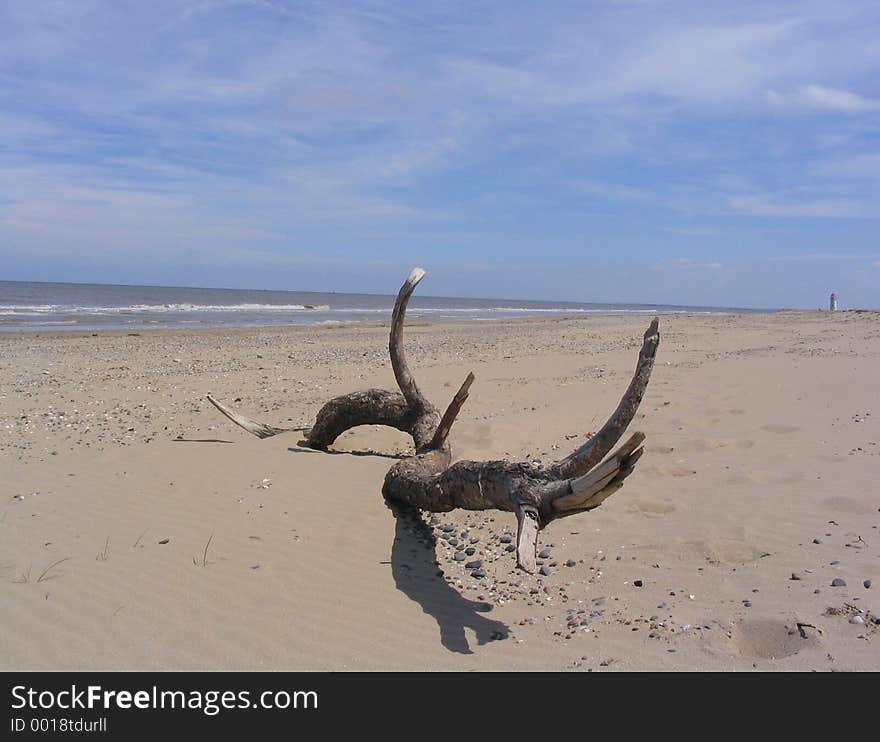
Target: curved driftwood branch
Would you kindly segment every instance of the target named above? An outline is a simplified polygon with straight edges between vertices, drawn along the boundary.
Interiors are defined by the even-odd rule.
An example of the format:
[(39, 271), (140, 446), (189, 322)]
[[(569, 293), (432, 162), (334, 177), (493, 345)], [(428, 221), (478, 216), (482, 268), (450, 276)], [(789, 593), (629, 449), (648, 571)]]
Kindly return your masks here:
[[(616, 410), (595, 437), (560, 461), (545, 468), (523, 462), (495, 461), (460, 461), (453, 464), (447, 437), (467, 398), (474, 376), (469, 374), (442, 416), (421, 393), (408, 367), (403, 346), (403, 328), (408, 300), (426, 272), (419, 268), (412, 270), (395, 300), (389, 343), (392, 365), (401, 393), (374, 389), (342, 395), (324, 404), (303, 443), (314, 448), (325, 449), (343, 432), (358, 425), (384, 424), (412, 434), (417, 453), (398, 462), (386, 474), (382, 492), (393, 503), (439, 513), (458, 508), (473, 510), (497, 509), (517, 514), (517, 566), (531, 573), (536, 569), (535, 551), (539, 531), (554, 520), (594, 509), (621, 487), (643, 453), (644, 433), (636, 432), (616, 451), (601, 461), (621, 437), (635, 415), (649, 380), (660, 339), (658, 319), (654, 319), (645, 333), (634, 375)], [(234, 422), (260, 438), (286, 431), (254, 421), (235, 412), (209, 397), (210, 402)]]
[[(411, 434), (417, 451), (443, 445), (445, 439), (438, 444), (435, 440), (436, 431), (443, 429), (438, 411), (421, 393), (409, 369), (404, 350), (403, 329), (407, 305), (414, 290), (426, 273), (422, 268), (416, 268), (410, 274), (401, 288), (394, 305), (389, 343), (389, 349), (395, 376), (402, 393), (376, 389), (354, 392), (331, 399), (320, 409), (311, 428), (303, 431), (307, 434), (301, 444), (319, 450), (325, 450), (345, 431), (361, 425), (386, 425)], [(208, 394), (208, 400), (222, 413), (237, 425), (260, 438), (264, 438), (290, 431), (253, 420), (235, 411)], [(448, 428), (467, 396), (467, 388), (473, 380), (472, 375), (462, 388), (464, 396), (448, 423)]]
[(307, 432), (303, 445), (320, 450), (325, 450), (345, 431), (360, 425), (383, 425), (392, 427), (415, 436), (415, 428), (418, 416), (414, 413), (400, 393), (377, 389), (370, 389), (339, 396), (328, 401), (317, 413), (314, 425)]
[(517, 517), (517, 566), (531, 573), (536, 568), (535, 553), (538, 532), (553, 520), (594, 509), (621, 487), (643, 453), (644, 433), (636, 432), (627, 442), (600, 464), (602, 458), (618, 440), (635, 415), (649, 380), (660, 337), (658, 320), (654, 318), (645, 334), (634, 377), (616, 410), (594, 439), (557, 464), (546, 467), (537, 467), (525, 462), (491, 461), (486, 462), (460, 461), (450, 466), (450, 456), (446, 450), (429, 450), (398, 462), (386, 475), (382, 491), (388, 499), (433, 512), (443, 512), (458, 508), (473, 510), (496, 509), (515, 513)]
[(620, 438), (634, 417), (642, 399), (650, 377), (660, 339), (659, 328), (659, 320), (655, 317), (644, 335), (643, 342), (634, 374), (630, 384), (615, 411), (595, 436), (564, 459), (550, 467), (550, 475), (557, 477), (575, 477), (590, 471), (607, 454)]
[(409, 369), (404, 350), (403, 334), (406, 309), (410, 298), (416, 287), (426, 274), (425, 270), (421, 268), (414, 268), (405, 281), (398, 294), (392, 315), (391, 329), (389, 339), (389, 350), (393, 371), (399, 387), (411, 408), (418, 410), (433, 408), (420, 391)]

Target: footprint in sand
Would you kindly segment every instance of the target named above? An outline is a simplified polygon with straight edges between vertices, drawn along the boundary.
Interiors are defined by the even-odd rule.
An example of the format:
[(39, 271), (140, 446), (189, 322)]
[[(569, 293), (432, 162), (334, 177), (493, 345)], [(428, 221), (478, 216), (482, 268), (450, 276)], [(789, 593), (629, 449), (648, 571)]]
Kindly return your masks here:
[(843, 496), (832, 496), (822, 501), (822, 505), (831, 511), (858, 514), (868, 514), (873, 512), (873, 506), (869, 503)]
[(761, 429), (770, 432), (781, 434), (793, 433), (799, 431), (801, 428), (783, 424), (768, 424), (761, 427)]
[(675, 465), (677, 466), (665, 467), (656, 467), (656, 472), (661, 475), (670, 475), (674, 477), (686, 477), (695, 475), (698, 471), (683, 465)]
[(657, 517), (662, 516), (674, 511), (675, 507), (669, 503), (648, 501), (635, 501), (628, 504), (628, 512), (634, 514), (639, 513), (651, 517)]
[(730, 640), (730, 650), (738, 656), (763, 659), (778, 659), (792, 656), (805, 649), (819, 646), (820, 643), (816, 635), (815, 630), (793, 620), (788, 622), (776, 619), (742, 621), (733, 627)]
[(696, 541), (689, 544), (698, 554), (711, 562), (725, 564), (742, 565), (754, 562), (766, 555), (768, 552), (742, 540), (726, 538), (712, 538), (714, 539)]
[(694, 441), (693, 449), (703, 451), (727, 448), (732, 449), (745, 450), (753, 448), (755, 444), (754, 440), (736, 438), (718, 439), (709, 438), (707, 439), (698, 439)]

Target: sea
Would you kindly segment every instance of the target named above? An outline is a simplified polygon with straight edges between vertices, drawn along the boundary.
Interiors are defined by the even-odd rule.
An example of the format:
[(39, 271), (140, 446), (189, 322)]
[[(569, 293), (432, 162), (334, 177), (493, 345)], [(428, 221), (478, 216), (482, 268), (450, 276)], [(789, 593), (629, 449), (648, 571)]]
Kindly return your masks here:
[[(388, 321), (396, 296), (390, 295), (239, 289), (0, 281), (0, 332), (124, 329), (247, 327), (296, 325), (322, 325)], [(637, 304), (615, 304), (419, 296), (415, 295), (408, 306), (407, 319), (424, 321), (489, 320), (544, 316), (556, 316), (691, 313), (724, 313), (734, 311), (753, 311), (732, 308)]]

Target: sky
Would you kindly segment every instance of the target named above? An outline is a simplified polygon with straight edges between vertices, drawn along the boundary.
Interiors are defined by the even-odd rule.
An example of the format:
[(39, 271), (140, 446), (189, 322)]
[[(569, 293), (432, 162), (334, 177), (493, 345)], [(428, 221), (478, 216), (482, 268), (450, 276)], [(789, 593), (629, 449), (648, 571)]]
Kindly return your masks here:
[(880, 307), (880, 3), (871, 1), (767, 2), (736, 1), (480, 2), (299, 2), (284, 0), (62, 0), (0, 3), (0, 279), (394, 293), (413, 265), (430, 271), (419, 292), (428, 295), (754, 307), (825, 307), (833, 290), (844, 307)]

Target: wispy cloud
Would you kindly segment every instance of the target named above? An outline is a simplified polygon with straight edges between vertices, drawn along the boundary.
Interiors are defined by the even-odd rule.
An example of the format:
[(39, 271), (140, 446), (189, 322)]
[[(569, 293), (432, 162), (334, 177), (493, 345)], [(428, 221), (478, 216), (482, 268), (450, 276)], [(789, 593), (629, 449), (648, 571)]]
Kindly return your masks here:
[(860, 113), (880, 111), (880, 99), (869, 98), (850, 91), (815, 85), (807, 85), (788, 93), (773, 91), (767, 93), (768, 100), (774, 105), (785, 106), (799, 106), (835, 112), (852, 113)]
[(838, 199), (816, 200), (799, 200), (795, 199), (779, 200), (771, 196), (759, 195), (742, 195), (729, 198), (728, 205), (731, 210), (740, 214), (794, 219), (805, 218), (828, 218), (837, 219), (860, 218), (880, 219), (880, 212), (867, 208), (864, 204), (851, 200)]
[[(651, 266), (671, 259), (669, 277), (722, 263), (739, 250), (823, 252), (836, 236), (852, 251), (870, 252), (880, 196), (879, 161), (880, 48), (875, 39), (880, 10), (857, 0), (789, 5), (745, 0), (734, 8), (688, 0), (670, 3), (552, 4), (551, 8), (458, 0), (436, 5), (386, 1), (160, 0), (149, 3), (31, 1), (0, 4), (0, 258), (13, 255), (21, 278), (47, 262), (32, 255), (70, 255), (70, 261), (141, 260), (146, 250), (173, 275), (178, 255), (188, 254), (187, 271), (217, 250), (245, 268), (289, 256), (294, 263), (316, 253), (338, 260), (334, 272), (379, 253), (390, 271), (416, 257), (450, 269), (464, 261), (512, 267), (537, 254), (556, 280), (570, 280), (572, 264), (612, 262), (622, 253)], [(678, 264), (683, 236), (693, 248), (702, 236), (712, 243), (712, 256)], [(758, 221), (780, 226), (772, 244)]]

